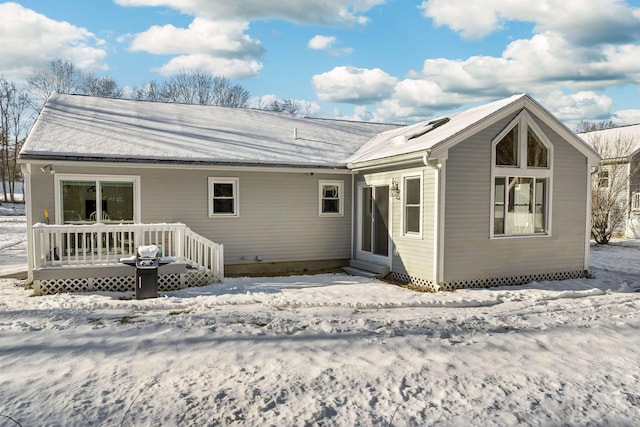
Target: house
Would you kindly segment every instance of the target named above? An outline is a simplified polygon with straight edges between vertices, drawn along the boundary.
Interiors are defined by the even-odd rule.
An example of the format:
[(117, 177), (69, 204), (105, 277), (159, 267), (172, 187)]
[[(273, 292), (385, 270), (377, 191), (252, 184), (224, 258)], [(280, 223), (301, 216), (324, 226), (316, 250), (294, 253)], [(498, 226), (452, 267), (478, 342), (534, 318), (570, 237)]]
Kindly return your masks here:
[(615, 234), (628, 238), (640, 239), (640, 124), (636, 124), (579, 133), (578, 136), (597, 149), (603, 158), (601, 170), (598, 175), (597, 186), (616, 199), (623, 209), (621, 222), (614, 230)]
[(80, 289), (129, 289), (131, 272), (116, 261), (140, 244), (157, 243), (178, 261), (161, 272), (161, 286), (167, 289), (219, 280), (226, 274), (237, 274), (315, 270), (349, 265), (352, 269), (369, 271), (430, 289), (453, 289), (585, 276), (588, 269), (591, 176), (599, 164), (599, 155), (528, 95), (518, 95), (455, 114), (407, 126), (293, 117), (287, 114), (259, 110), (157, 103), (55, 94), (48, 99), (20, 154), (27, 185), (30, 273), (42, 293)]

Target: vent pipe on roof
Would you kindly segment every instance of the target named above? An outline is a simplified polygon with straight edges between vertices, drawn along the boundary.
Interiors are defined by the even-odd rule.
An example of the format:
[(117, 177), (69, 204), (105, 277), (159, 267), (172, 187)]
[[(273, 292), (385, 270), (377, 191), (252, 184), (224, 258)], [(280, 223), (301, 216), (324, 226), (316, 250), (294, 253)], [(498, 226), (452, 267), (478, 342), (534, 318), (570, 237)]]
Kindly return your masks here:
[(294, 131), (293, 136), (294, 139), (298, 139), (298, 131), (297, 127), (294, 127)]

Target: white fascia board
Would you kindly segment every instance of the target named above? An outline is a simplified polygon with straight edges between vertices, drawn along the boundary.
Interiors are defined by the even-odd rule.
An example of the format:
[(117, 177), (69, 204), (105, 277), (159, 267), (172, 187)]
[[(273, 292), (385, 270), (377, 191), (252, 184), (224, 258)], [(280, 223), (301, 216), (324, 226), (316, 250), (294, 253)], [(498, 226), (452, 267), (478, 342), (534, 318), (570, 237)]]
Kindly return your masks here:
[(347, 167), (354, 172), (382, 167), (400, 166), (408, 164), (422, 161), (422, 157), (426, 154), (425, 150), (418, 151), (395, 156), (353, 163), (348, 164)]
[(557, 119), (547, 110), (540, 104), (529, 98), (527, 98), (526, 107), (538, 118), (546, 124), (555, 132), (586, 157), (590, 166), (595, 166), (600, 164), (600, 155), (590, 146), (579, 137), (564, 124)]
[(55, 166), (77, 166), (110, 167), (141, 169), (188, 169), (215, 170), (255, 172), (298, 173), (307, 173), (330, 174), (349, 175), (353, 172), (345, 168), (335, 168), (280, 166), (253, 166), (231, 165), (202, 164), (158, 163), (151, 163), (147, 162), (139, 163), (132, 162), (94, 161), (84, 161), (62, 160), (49, 159), (47, 160), (40, 159), (36, 160), (24, 159), (18, 163), (36, 165), (44, 165), (53, 164), (55, 170)]

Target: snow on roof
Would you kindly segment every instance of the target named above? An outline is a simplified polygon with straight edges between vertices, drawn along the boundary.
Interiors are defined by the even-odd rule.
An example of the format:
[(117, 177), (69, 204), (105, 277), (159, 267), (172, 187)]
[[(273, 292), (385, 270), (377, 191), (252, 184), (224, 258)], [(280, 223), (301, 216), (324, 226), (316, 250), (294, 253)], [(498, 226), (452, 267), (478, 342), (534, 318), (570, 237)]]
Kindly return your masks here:
[(503, 108), (527, 96), (524, 94), (520, 94), (449, 115), (436, 118), (388, 131), (378, 135), (360, 148), (354, 155), (350, 157), (348, 163), (352, 164), (381, 159), (416, 152), (424, 151), (444, 142), (473, 125)]
[(199, 162), (225, 164), (328, 167), (344, 167), (349, 156), (375, 135), (398, 126), (372, 123), (294, 117), (287, 113), (250, 109), (149, 102), (95, 97), (78, 95), (51, 94), (21, 150), (21, 159), (89, 159), (109, 161), (150, 161)]
[[(583, 132), (576, 134), (589, 145), (593, 145), (593, 141), (628, 141), (629, 145), (627, 153), (619, 153), (628, 156), (640, 150), (640, 124), (634, 124), (632, 125), (622, 126), (599, 130)], [(607, 158), (606, 153), (603, 154), (603, 158)]]

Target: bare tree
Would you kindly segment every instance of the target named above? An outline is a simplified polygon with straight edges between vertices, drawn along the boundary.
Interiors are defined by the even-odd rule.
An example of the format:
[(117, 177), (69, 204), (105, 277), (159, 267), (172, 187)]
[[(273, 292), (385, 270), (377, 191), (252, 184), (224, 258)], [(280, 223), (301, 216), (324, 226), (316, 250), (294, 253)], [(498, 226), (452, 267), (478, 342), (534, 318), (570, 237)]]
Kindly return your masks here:
[(228, 79), (220, 77), (215, 77), (215, 90), (217, 97), (217, 101), (216, 105), (228, 107), (241, 108), (247, 108), (250, 94), (243, 86), (237, 84), (232, 86)]
[(15, 202), (15, 185), (20, 179), (20, 170), (17, 164), (17, 158), (30, 123), (30, 100), (27, 91), (18, 89), (15, 84), (0, 77), (0, 179), (2, 183), (3, 200)]
[(80, 90), (81, 93), (94, 96), (112, 98), (123, 98), (124, 91), (113, 78), (107, 76), (103, 77), (98, 77), (91, 73), (87, 73), (82, 79)]
[(133, 98), (139, 100), (204, 105), (211, 105), (241, 108), (246, 108), (248, 104), (249, 92), (240, 85), (232, 85), (228, 79), (201, 72), (184, 72), (170, 76), (162, 85), (152, 81), (140, 87), (135, 87), (133, 91)]
[(617, 126), (615, 122), (611, 120), (603, 120), (598, 122), (588, 121), (581, 121), (577, 124), (576, 129), (576, 133), (588, 132), (606, 129), (613, 128)]
[(630, 208), (629, 186), (631, 177), (638, 171), (631, 170), (638, 167), (631, 162), (630, 156), (635, 149), (637, 141), (633, 137), (620, 135), (608, 136), (596, 132), (592, 134), (587, 133), (584, 137), (603, 159), (601, 169), (593, 183), (592, 194), (592, 219), (591, 234), (598, 244), (607, 244), (615, 233), (619, 231), (626, 221)]
[(152, 80), (142, 86), (137, 86), (133, 87), (132, 94), (132, 99), (139, 100), (155, 102), (161, 102), (165, 101), (161, 86), (156, 81)]
[(293, 98), (289, 98), (287, 99), (275, 100), (264, 109), (272, 111), (276, 111), (280, 112), (285, 111), (289, 113), (293, 116), (296, 116), (300, 110), (300, 104)]
[(55, 92), (62, 93), (71, 93), (80, 92), (84, 76), (75, 66), (70, 60), (56, 59), (50, 62), (48, 66), (44, 67), (28, 77), (28, 84), (33, 94), (44, 103), (51, 93)]

